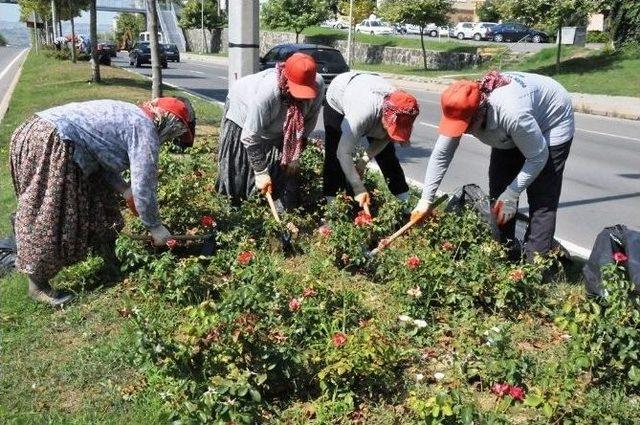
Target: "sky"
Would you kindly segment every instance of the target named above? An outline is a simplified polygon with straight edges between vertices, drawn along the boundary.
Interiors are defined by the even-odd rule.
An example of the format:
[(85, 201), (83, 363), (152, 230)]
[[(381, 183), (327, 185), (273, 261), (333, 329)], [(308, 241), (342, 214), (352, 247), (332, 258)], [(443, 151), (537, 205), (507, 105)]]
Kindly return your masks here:
[[(19, 6), (15, 4), (0, 3), (0, 21), (19, 22)], [(114, 12), (99, 12), (97, 17), (98, 25), (111, 25), (114, 17), (118, 14)], [(76, 18), (75, 22), (89, 24), (89, 12), (82, 12), (82, 15), (78, 18)]]

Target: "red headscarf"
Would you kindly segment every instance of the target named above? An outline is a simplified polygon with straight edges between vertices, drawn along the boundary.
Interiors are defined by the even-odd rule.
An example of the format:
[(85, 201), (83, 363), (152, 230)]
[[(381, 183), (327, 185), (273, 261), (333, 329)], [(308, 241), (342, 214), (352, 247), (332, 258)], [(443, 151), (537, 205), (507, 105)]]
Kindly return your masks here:
[(278, 86), (282, 97), (285, 101), (287, 108), (286, 118), (283, 127), (283, 150), (281, 160), (281, 165), (285, 166), (294, 161), (298, 160), (301, 154), (303, 145), (304, 125), (304, 118), (302, 112), (302, 102), (293, 98), (289, 93), (287, 85), (287, 79), (283, 72), (284, 68), (284, 63), (277, 63), (276, 67)]

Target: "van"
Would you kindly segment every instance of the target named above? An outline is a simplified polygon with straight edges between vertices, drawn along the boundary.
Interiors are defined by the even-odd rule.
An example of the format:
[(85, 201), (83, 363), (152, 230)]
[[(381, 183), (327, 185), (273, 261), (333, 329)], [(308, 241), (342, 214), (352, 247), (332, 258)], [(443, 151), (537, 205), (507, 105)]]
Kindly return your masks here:
[[(150, 42), (150, 33), (146, 31), (141, 33), (140, 32), (138, 41), (143, 42)], [(162, 33), (159, 32), (158, 35), (158, 42), (160, 43), (164, 43)]]

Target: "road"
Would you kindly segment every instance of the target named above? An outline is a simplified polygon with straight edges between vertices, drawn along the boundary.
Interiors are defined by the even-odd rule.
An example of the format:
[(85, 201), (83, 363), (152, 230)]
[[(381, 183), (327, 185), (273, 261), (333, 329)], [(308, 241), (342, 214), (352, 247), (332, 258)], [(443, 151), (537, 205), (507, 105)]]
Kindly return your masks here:
[(4, 115), (8, 100), (8, 92), (16, 73), (19, 68), (21, 61), (20, 59), (25, 56), (21, 54), (26, 49), (22, 47), (0, 47), (0, 121)]
[[(595, 237), (603, 227), (619, 223), (640, 228), (640, 122), (580, 114), (576, 114), (577, 129), (570, 156), (566, 166), (562, 197), (558, 214), (557, 237), (587, 251), (592, 247)], [(418, 181), (423, 181), (425, 167), (437, 136), (436, 128), (440, 118), (439, 97), (437, 93), (417, 90), (405, 87), (419, 99), (421, 113), (416, 122), (411, 147), (396, 149), (407, 176)], [(223, 103), (226, 96), (227, 76), (227, 66), (195, 61), (184, 61), (177, 64), (169, 63), (169, 68), (163, 71), (164, 81), (182, 87)], [(471, 137), (464, 136), (451, 166), (441, 186), (441, 190), (450, 191), (464, 184), (474, 182), (487, 189), (489, 148)], [(121, 52), (113, 64), (129, 68), (127, 60)], [(137, 70), (143, 74), (150, 75), (149, 66)], [(318, 130), (323, 129), (320, 121)]]

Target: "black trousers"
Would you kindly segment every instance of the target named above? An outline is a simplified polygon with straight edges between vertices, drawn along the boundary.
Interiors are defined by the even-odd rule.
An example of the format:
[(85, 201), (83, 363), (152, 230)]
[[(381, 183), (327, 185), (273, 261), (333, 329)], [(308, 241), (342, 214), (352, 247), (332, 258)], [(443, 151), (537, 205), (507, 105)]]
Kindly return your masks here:
[[(348, 183), (337, 157), (337, 151), (339, 142), (342, 134), (341, 130), (341, 126), (344, 116), (325, 103), (323, 117), (325, 129), (325, 153), (323, 171), (323, 188), (324, 196), (334, 196), (339, 192), (347, 190), (349, 194), (353, 195), (352, 189)], [(409, 191), (405, 176), (395, 152), (395, 148), (393, 143), (388, 143), (386, 147), (374, 158), (380, 168), (383, 175), (391, 192), (396, 195)]]
[[(562, 185), (564, 167), (569, 154), (572, 139), (561, 145), (549, 147), (549, 157), (542, 171), (527, 189), (527, 193), (529, 205), (529, 222), (525, 236), (525, 252), (528, 259), (532, 259), (535, 253), (548, 253), (553, 247), (557, 211)], [(526, 160), (518, 149), (514, 148), (508, 150), (492, 149), (489, 170), (490, 197), (496, 200), (518, 174)], [(507, 244), (515, 239), (515, 230), (516, 220), (513, 219), (500, 228), (501, 242)]]

